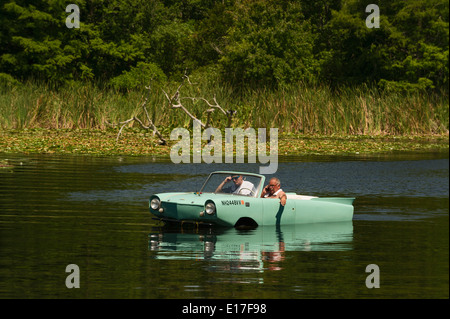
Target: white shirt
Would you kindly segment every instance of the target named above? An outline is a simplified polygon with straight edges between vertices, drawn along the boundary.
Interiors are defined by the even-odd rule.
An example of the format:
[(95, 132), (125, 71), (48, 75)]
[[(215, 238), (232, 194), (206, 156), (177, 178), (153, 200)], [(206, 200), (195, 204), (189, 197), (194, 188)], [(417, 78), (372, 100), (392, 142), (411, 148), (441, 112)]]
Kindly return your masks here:
[(271, 196), (269, 197), (275, 196), (280, 192), (282, 191), (281, 187), (280, 189), (276, 191), (276, 192), (271, 195), (268, 194), (270, 193), (265, 194), (264, 196), (265, 198)]
[(256, 191), (254, 186), (253, 183), (252, 183), (248, 181), (243, 181), (241, 185), (239, 187), (235, 184), (234, 183), (230, 186), (222, 190), (225, 192), (229, 192), (234, 194), (247, 195), (254, 195)]

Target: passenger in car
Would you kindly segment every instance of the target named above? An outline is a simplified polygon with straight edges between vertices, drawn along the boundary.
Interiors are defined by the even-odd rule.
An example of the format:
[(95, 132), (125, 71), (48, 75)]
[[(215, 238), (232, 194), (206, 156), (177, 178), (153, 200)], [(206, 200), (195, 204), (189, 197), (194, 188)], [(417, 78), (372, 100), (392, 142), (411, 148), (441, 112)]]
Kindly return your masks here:
[(264, 188), (261, 195), (262, 198), (279, 198), (280, 200), (280, 205), (285, 206), (287, 198), (287, 196), (285, 192), (281, 189), (281, 184), (279, 179), (275, 177), (274, 177), (272, 178), (271, 178), (268, 185), (264, 187)]

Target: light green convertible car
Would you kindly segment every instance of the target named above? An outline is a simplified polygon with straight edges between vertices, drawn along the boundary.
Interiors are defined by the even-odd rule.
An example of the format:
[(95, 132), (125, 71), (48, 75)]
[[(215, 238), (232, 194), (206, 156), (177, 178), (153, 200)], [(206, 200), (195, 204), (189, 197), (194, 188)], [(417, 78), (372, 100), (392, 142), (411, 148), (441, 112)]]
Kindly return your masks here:
[[(293, 193), (286, 193), (287, 199), (285, 206), (282, 206), (278, 198), (261, 198), (262, 190), (266, 184), (265, 176), (258, 174), (229, 171), (218, 171), (210, 174), (208, 178), (201, 188), (199, 192), (183, 192), (154, 194), (149, 198), (150, 213), (160, 220), (167, 223), (176, 222), (210, 226), (214, 225), (234, 227), (247, 226), (253, 227), (267, 225), (285, 225), (327, 222), (334, 222), (351, 221), (353, 217), (353, 205), (354, 198), (327, 197), (321, 198), (313, 196), (306, 196)], [(240, 178), (240, 186), (233, 179)]]

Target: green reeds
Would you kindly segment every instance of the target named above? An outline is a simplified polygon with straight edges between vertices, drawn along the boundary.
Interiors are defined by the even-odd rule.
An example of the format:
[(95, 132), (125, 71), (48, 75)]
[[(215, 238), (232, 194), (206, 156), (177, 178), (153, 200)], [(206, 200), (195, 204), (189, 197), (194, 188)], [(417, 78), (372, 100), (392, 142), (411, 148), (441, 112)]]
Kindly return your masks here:
[[(202, 100), (192, 100), (187, 97), (202, 97), (212, 102), (214, 96), (224, 110), (237, 110), (232, 126), (246, 128), (278, 127), (281, 133), (334, 135), (382, 135), (386, 134), (405, 135), (448, 134), (449, 122), (449, 106), (448, 93), (442, 92), (427, 93), (418, 91), (413, 93), (383, 92), (371, 87), (345, 88), (336, 91), (324, 86), (309, 87), (300, 85), (276, 90), (265, 89), (236, 91), (229, 87), (205, 82), (195, 85), (184, 85), (180, 92), (185, 98), (181, 100), (186, 108), (195, 116), (205, 122), (209, 107)], [(147, 107), (151, 119), (162, 133), (168, 135), (171, 129), (178, 127), (192, 128), (191, 119), (179, 109), (171, 109), (161, 89), (155, 87), (149, 93), (145, 90), (124, 92), (106, 88), (102, 89), (92, 83), (76, 84), (56, 89), (44, 84), (28, 82), (19, 86), (0, 88), (0, 128), (5, 129), (39, 128), (64, 129), (80, 128), (105, 129), (108, 122), (115, 123), (137, 116), (146, 121), (141, 105), (148, 95)], [(212, 113), (212, 126), (222, 129), (227, 125), (227, 119), (218, 109)], [(176, 91), (179, 83), (169, 83), (162, 88), (170, 95)], [(133, 122), (129, 125), (139, 125)]]

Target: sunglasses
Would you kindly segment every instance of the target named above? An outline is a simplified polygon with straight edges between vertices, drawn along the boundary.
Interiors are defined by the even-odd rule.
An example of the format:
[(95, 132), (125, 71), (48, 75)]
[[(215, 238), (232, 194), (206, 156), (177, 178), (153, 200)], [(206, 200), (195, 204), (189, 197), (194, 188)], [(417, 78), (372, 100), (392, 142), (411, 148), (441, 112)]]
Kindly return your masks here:
[(240, 176), (235, 176), (233, 177), (232, 178), (233, 182), (234, 181), (238, 179), (239, 179)]

